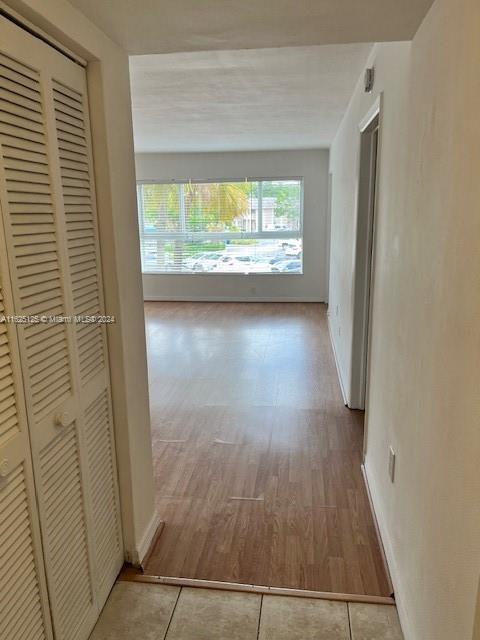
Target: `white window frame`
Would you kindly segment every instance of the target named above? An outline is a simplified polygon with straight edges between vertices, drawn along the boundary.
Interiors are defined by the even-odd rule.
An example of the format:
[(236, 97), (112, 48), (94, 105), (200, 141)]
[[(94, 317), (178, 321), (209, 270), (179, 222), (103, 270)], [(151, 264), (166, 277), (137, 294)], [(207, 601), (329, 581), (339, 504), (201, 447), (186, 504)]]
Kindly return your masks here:
[[(301, 238), (303, 247), (304, 190), (304, 176), (261, 177), (237, 178), (229, 179), (225, 178), (153, 180), (137, 180), (137, 186), (159, 184), (189, 184), (222, 183), (296, 181), (300, 182), (300, 217), (298, 230), (272, 231), (262, 231), (263, 223), (261, 197), (259, 197), (259, 209), (257, 215), (257, 225), (259, 230), (255, 232), (190, 232), (186, 231), (149, 233), (148, 237), (144, 232), (144, 221), (143, 198), (137, 193), (139, 224), (139, 231), (141, 246), (146, 238), (150, 240), (182, 240), (187, 242), (200, 241), (213, 241), (251, 239), (282, 239)], [(142, 257), (142, 274), (147, 275), (227, 275), (231, 276), (260, 275), (303, 275), (303, 256), (302, 258), (302, 271), (293, 273), (271, 272), (249, 274), (232, 272), (208, 272), (200, 274), (196, 272), (180, 271), (143, 271), (143, 255)], [(180, 215), (180, 224), (185, 226), (185, 217)]]

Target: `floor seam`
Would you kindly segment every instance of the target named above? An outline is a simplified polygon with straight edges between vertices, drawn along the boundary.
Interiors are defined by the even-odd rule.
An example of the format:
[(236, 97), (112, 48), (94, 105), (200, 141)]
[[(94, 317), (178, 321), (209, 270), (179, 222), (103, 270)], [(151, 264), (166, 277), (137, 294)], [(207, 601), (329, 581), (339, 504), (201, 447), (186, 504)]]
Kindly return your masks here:
[(256, 640), (259, 640), (260, 630), (261, 621), (262, 611), (263, 604), (264, 594), (261, 594), (261, 598), (260, 605), (257, 630)]
[(348, 620), (349, 632), (350, 640), (353, 640), (352, 630), (350, 612), (350, 603), (347, 602), (347, 616)]
[(183, 591), (183, 587), (180, 587), (174, 606), (172, 610), (168, 624), (163, 637), (163, 640), (166, 640), (168, 635), (169, 631), (177, 606), (180, 596), (181, 592)]

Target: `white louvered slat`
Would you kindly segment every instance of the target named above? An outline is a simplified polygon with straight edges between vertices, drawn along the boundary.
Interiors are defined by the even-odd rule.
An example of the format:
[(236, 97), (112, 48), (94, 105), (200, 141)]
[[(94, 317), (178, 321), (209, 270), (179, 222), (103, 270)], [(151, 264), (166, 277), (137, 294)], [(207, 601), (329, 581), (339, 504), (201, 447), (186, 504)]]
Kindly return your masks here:
[[(89, 569), (83, 494), (79, 452), (75, 424), (65, 433), (60, 433), (40, 454), (41, 486), (44, 503), (44, 538), (49, 561), (49, 584), (55, 598), (56, 605), (53, 612), (55, 626), (63, 638), (74, 637), (93, 601), (93, 596)], [(65, 501), (64, 488), (69, 486), (69, 499)], [(73, 535), (77, 534), (76, 544), (72, 546), (71, 542)], [(74, 564), (76, 571), (71, 571)]]

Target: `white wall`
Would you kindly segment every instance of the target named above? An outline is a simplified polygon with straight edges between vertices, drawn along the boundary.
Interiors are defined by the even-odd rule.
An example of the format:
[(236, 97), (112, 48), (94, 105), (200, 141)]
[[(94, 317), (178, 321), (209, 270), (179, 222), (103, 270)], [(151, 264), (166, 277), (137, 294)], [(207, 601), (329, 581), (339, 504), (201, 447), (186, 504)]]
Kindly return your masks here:
[[(332, 176), (331, 251), (329, 297), (329, 320), (341, 379), (347, 402), (350, 403), (352, 344), (353, 328), (354, 276), (357, 202), (358, 194), (360, 148), (360, 124), (378, 99), (379, 93), (383, 92), (383, 106), (380, 157), (381, 166), (379, 196), (382, 200), (382, 208), (390, 204), (384, 200), (392, 195), (391, 183), (396, 181), (396, 168), (393, 174), (385, 161), (385, 148), (395, 148), (399, 165), (401, 165), (401, 155), (405, 153), (405, 146), (401, 139), (399, 127), (405, 108), (411, 43), (391, 43), (383, 45), (377, 45), (366, 66), (375, 66), (375, 88), (373, 94), (364, 94), (363, 89), (363, 77), (359, 80), (354, 95), (331, 148), (330, 169)], [(378, 237), (381, 226), (381, 213), (377, 212), (376, 231)]]
[(136, 154), (137, 180), (153, 180), (217, 178), (232, 179), (248, 177), (304, 177), (304, 275), (295, 274), (269, 275), (216, 274), (212, 275), (197, 274), (143, 275), (144, 299), (204, 300), (272, 300), (325, 301), (327, 292), (327, 258), (328, 150), (310, 150), (306, 151), (274, 151), (214, 153), (171, 154)]
[[(366, 96), (359, 84), (332, 148), (333, 196), (330, 295), (331, 330), (344, 382), (348, 393), (352, 321), (352, 279), (358, 170), (359, 124), (381, 90), (384, 94), (380, 149), (380, 166), (375, 255), (371, 355), (371, 376), (367, 407), (367, 441), (366, 469), (390, 566), (406, 640), (472, 640), (480, 560), (480, 86), (477, 63), (480, 59), (480, 5), (477, 0), (437, 0), (412, 42), (377, 46), (372, 57), (376, 70), (375, 93)], [(395, 484), (388, 481), (387, 458), (390, 443), (398, 453)]]
[(125, 548), (127, 558), (136, 561), (146, 551), (157, 521), (154, 509), (152, 463), (142, 288), (138, 245), (130, 240), (138, 235), (136, 208), (133, 144), (128, 56), (65, 0), (7, 0), (7, 4), (88, 61), (87, 71), (101, 245), (107, 314), (116, 315), (116, 324), (108, 327), (108, 334), (122, 519)]

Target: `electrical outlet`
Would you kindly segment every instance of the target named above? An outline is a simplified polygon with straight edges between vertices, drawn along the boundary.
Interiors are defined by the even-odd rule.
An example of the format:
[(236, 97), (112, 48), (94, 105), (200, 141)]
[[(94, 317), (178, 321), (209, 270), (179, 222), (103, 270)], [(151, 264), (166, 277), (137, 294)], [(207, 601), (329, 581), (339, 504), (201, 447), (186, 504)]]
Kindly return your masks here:
[(394, 449), (390, 446), (389, 448), (389, 452), (388, 471), (390, 479), (392, 483), (394, 482), (395, 474), (396, 453), (395, 453)]

